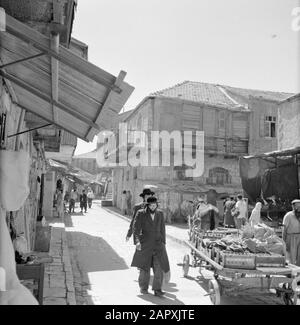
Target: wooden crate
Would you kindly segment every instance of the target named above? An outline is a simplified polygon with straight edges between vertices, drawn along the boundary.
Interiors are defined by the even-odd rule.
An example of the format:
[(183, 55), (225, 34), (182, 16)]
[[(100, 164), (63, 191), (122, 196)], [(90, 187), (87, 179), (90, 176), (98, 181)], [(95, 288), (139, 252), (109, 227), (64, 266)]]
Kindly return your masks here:
[(249, 270), (257, 268), (256, 267), (256, 265), (255, 254), (245, 254), (231, 253), (227, 253), (221, 252), (220, 255), (220, 261), (222, 266), (226, 268), (245, 269), (249, 269)]

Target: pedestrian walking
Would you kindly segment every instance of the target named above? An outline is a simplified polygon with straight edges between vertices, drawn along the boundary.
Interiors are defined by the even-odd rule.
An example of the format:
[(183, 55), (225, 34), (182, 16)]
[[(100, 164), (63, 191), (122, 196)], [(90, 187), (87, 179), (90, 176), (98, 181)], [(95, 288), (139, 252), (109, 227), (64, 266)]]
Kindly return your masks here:
[(78, 195), (76, 189), (73, 189), (71, 192), (70, 196), (69, 209), (69, 213), (73, 212), (74, 214), (75, 210), (75, 203), (77, 199)]
[(233, 213), (234, 218), (236, 227), (237, 229), (241, 229), (243, 225), (245, 225), (248, 218), (247, 217), (247, 204), (243, 198), (243, 197), (240, 193), (237, 197), (237, 202), (235, 205)]
[[(142, 199), (143, 197), (143, 201), (139, 203), (134, 206), (132, 218), (130, 224), (126, 237), (126, 241), (128, 241), (132, 235), (133, 233), (133, 226), (137, 213), (140, 209), (144, 209), (146, 207), (147, 199), (155, 194), (152, 190), (148, 188), (144, 188), (142, 193), (139, 195)], [(134, 244), (136, 244), (135, 239), (133, 236)]]
[(92, 202), (94, 198), (94, 194), (92, 190), (93, 189), (89, 189), (87, 194), (88, 206), (90, 209), (92, 206)]
[(127, 194), (125, 189), (122, 193), (121, 204), (121, 210), (122, 214), (126, 216), (127, 214)]
[(152, 285), (152, 289), (155, 295), (161, 297), (165, 294), (162, 290), (163, 279), (164, 273), (168, 273), (170, 269), (168, 257), (165, 245), (166, 245), (165, 218), (162, 211), (158, 209), (157, 198), (155, 197), (149, 197), (147, 200), (146, 208), (138, 211), (134, 222), (133, 229), (136, 245), (136, 250), (132, 261), (131, 266), (139, 268), (139, 276), (138, 281), (141, 294), (147, 294), (150, 280), (150, 270), (153, 269), (154, 276)]
[(283, 232), (282, 237), (286, 245), (287, 257), (290, 263), (295, 265), (300, 266), (300, 200), (297, 199), (292, 201), (293, 210), (289, 212), (284, 216), (283, 223), (284, 229), (283, 227)]
[(225, 207), (224, 220), (224, 226), (231, 227), (235, 227), (234, 217), (233, 217), (231, 212), (234, 207), (236, 203), (233, 197), (231, 197), (227, 200), (226, 201), (224, 207)]
[(131, 209), (132, 195), (129, 189), (126, 193), (127, 209), (127, 215), (131, 215)]
[(87, 212), (87, 193), (86, 195), (85, 190), (83, 190), (81, 195), (80, 196), (80, 203), (81, 213), (83, 213), (83, 208), (85, 213)]

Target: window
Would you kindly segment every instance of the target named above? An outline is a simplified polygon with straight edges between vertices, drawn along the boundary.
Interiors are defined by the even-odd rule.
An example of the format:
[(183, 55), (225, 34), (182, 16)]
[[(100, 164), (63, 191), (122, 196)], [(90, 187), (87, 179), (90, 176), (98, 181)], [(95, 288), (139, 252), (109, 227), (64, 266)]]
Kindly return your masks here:
[(267, 116), (266, 115), (264, 124), (265, 128), (265, 137), (269, 137), (274, 138), (276, 137), (276, 117), (272, 116)]
[(220, 167), (215, 167), (217, 168), (210, 169), (209, 172), (209, 176), (207, 179), (207, 183), (209, 184), (216, 185), (220, 185), (231, 184), (231, 177), (228, 171), (228, 170), (225, 169)]
[(219, 130), (225, 130), (225, 112), (223, 111), (222, 110), (219, 114)]

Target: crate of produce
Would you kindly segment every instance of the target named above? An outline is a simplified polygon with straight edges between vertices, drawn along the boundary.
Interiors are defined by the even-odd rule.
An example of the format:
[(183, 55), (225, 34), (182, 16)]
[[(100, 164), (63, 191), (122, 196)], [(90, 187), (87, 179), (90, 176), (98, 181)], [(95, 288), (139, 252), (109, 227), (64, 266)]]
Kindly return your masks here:
[(285, 265), (285, 256), (278, 255), (274, 254), (271, 255), (267, 254), (256, 254), (256, 267), (284, 267)]
[(220, 263), (223, 267), (227, 268), (242, 269), (255, 269), (256, 267), (256, 259), (255, 254), (249, 254), (221, 252), (220, 255)]

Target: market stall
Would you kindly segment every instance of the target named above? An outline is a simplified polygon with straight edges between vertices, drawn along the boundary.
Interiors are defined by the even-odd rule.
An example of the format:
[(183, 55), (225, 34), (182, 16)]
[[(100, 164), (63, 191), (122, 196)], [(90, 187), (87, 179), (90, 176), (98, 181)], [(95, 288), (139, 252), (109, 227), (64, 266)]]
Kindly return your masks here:
[(239, 293), (248, 294), (260, 294), (273, 292), (287, 304), (297, 304), (298, 298), (300, 298), (300, 267), (290, 264), (286, 262), (286, 250), (284, 242), (278, 237), (273, 229), (262, 223), (254, 226), (246, 225), (242, 230), (223, 228), (217, 228), (213, 230), (203, 231), (192, 220), (190, 222), (189, 239), (185, 244), (191, 248), (191, 254), (186, 254), (183, 259), (183, 275), (187, 277), (191, 261), (193, 267), (198, 267), (201, 273), (201, 267), (206, 267), (214, 270), (214, 278), (209, 281), (209, 290), (208, 294), (214, 304), (220, 304), (222, 295), (235, 295)]
[(270, 226), (276, 228), (280, 227), (283, 218), (286, 213), (291, 210), (291, 201), (300, 197), (300, 150), (300, 146), (286, 150), (278, 151), (251, 156), (241, 157), (239, 161), (240, 171), (240, 175), (243, 189), (249, 200), (250, 204), (254, 205), (257, 200), (261, 200), (264, 204), (262, 211), (262, 217), (264, 222)]

